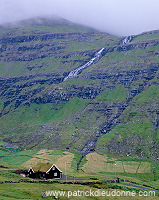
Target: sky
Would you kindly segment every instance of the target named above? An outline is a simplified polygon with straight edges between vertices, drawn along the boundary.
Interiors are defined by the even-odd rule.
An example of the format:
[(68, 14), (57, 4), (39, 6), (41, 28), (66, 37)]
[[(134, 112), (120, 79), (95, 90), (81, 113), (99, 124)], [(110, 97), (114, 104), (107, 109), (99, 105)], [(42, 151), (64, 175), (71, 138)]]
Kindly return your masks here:
[(91, 26), (99, 30), (115, 35), (122, 36), (138, 34), (143, 32), (148, 31), (159, 29), (159, 0), (0, 0), (0, 24), (16, 21), (33, 17), (39, 16), (56, 15), (71, 21), (85, 25)]

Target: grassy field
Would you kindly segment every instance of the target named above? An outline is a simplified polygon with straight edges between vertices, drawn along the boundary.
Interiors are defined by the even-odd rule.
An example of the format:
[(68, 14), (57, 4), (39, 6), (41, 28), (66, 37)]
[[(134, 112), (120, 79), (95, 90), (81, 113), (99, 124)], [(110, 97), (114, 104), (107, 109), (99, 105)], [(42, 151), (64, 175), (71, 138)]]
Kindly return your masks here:
[(156, 168), (156, 172), (158, 175), (159, 169), (156, 165), (149, 161), (137, 159), (129, 158), (125, 159), (121, 159), (113, 157), (109, 157), (105, 155), (101, 155), (96, 153), (91, 153), (86, 156), (86, 161), (84, 165), (82, 166), (80, 170), (87, 174), (91, 174), (95, 176), (100, 176), (100, 174), (103, 174), (104, 178), (108, 178), (106, 177), (110, 175), (113, 177), (116, 176), (121, 177), (125, 177), (124, 179), (131, 178), (129, 179), (136, 177), (142, 182), (146, 181), (152, 181), (154, 180), (154, 176), (158, 176), (156, 177), (158, 180), (159, 176), (155, 174), (156, 175), (152, 174), (152, 172), (154, 167)]
[[(24, 183), (18, 183), (12, 184), (8, 183), (6, 184), (1, 184), (0, 189), (1, 200), (13, 200), (18, 199), (29, 200), (36, 200), (43, 199), (42, 195), (48, 191), (59, 191), (63, 192), (64, 196), (59, 196), (56, 199), (62, 200), (69, 199), (71, 200), (76, 199), (82, 200), (89, 199), (99, 200), (106, 199), (104, 200), (116, 199), (120, 199), (129, 200), (130, 198), (136, 200), (142, 200), (146, 198), (144, 197), (137, 197), (139, 196), (133, 197), (104, 197), (100, 196), (98, 197), (97, 195), (93, 197), (83, 196), (77, 196), (77, 191), (81, 191), (86, 192), (90, 191), (98, 192), (102, 190), (103, 191), (108, 192), (107, 194), (114, 191), (113, 189), (108, 189), (108, 185), (97, 185), (93, 185), (89, 186), (85, 185), (85, 186), (78, 184), (62, 184), (54, 183), (50, 184), (44, 183), (30, 183), (32, 184)], [(156, 199), (158, 199), (158, 197), (148, 197), (149, 200)], [(53, 195), (52, 197), (47, 197), (44, 199), (55, 199)], [(68, 198), (68, 194), (73, 195)], [(128, 190), (128, 188), (124, 188), (122, 189)], [(119, 189), (118, 189), (117, 191), (123, 191)]]
[(67, 169), (67, 174), (71, 175), (84, 176), (94, 176), (98, 178), (104, 173), (111, 175), (113, 178), (115, 173), (119, 176), (128, 176), (132, 177), (139, 176), (143, 174), (143, 177), (147, 175), (149, 179), (153, 180), (153, 176), (152, 171), (155, 167), (157, 171), (158, 169), (155, 164), (147, 160), (135, 159), (131, 158), (121, 159), (113, 157), (108, 157), (108, 156), (96, 153), (91, 153), (87, 155), (84, 159), (81, 164), (78, 172), (76, 170), (77, 164), (79, 160), (82, 155), (80, 153), (76, 153), (58, 150), (53, 150), (43, 149), (41, 150), (28, 150), (17, 152), (13, 152), (9, 155), (5, 156), (4, 152), (5, 151), (1, 150), (1, 156), (0, 161), (12, 164), (12, 165), (26, 169), (35, 166), (38, 162), (42, 162), (46, 163), (48, 162), (56, 164), (63, 172)]
[[(114, 184), (94, 184), (93, 181), (108, 180), (114, 180), (115, 176), (141, 184), (141, 185), (146, 184), (151, 186), (157, 189), (159, 181), (154, 181), (153, 178), (152, 170), (155, 166), (152, 162), (148, 161), (144, 161), (137, 159), (121, 159), (113, 157), (109, 157), (105, 155), (101, 155), (97, 153), (91, 153), (87, 155), (78, 172), (76, 170), (77, 163), (81, 155), (78, 153), (74, 153), (58, 150), (40, 149), (42, 150), (29, 150), (17, 152), (12, 152), (11, 155), (5, 156), (5, 155), (2, 149), (0, 152), (2, 156), (0, 160), (0, 181), (9, 181), (30, 180), (27, 178), (22, 178), (21, 176), (14, 173), (13, 172), (19, 169), (27, 169), (32, 166), (39, 162), (46, 162), (54, 163), (62, 170), (65, 175), (72, 177), (85, 177), (85, 182), (92, 182), (91, 185), (72, 184), (54, 183), (22, 183), (24, 182), (16, 183), (4, 183), (0, 185), (0, 199), (5, 200), (17, 199), (21, 199), (25, 200), (30, 199), (34, 200), (42, 198), (42, 194), (43, 194), (47, 191), (51, 191), (55, 190), (64, 191), (68, 194), (68, 191), (78, 191), (76, 190), (86, 191), (91, 190), (96, 191), (98, 190), (113, 191), (113, 188), (119, 191), (133, 191), (131, 190), (139, 191), (138, 189), (134, 189), (128, 188), (124, 186), (118, 186)], [(76, 197), (78, 199), (121, 199), (116, 197), (82, 197)], [(143, 197), (134, 196), (136, 197), (130, 197), (133, 199), (143, 199)], [(67, 199), (66, 195), (65, 197), (58, 197), (59, 200)], [(149, 197), (149, 199), (156, 199), (159, 197)], [(46, 197), (46, 199), (51, 199), (54, 197)], [(70, 197), (69, 199), (75, 199), (75, 197)], [(129, 199), (128, 197), (124, 197), (125, 200)]]

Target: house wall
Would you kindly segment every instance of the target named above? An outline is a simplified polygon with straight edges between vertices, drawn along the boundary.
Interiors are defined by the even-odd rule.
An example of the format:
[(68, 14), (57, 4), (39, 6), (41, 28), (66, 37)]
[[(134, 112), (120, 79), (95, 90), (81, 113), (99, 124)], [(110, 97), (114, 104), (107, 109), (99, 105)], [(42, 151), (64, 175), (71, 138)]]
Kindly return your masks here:
[(61, 178), (62, 176), (62, 172), (57, 169), (56, 167), (54, 168), (52, 167), (50, 171), (46, 174), (46, 178), (48, 179), (57, 178)]

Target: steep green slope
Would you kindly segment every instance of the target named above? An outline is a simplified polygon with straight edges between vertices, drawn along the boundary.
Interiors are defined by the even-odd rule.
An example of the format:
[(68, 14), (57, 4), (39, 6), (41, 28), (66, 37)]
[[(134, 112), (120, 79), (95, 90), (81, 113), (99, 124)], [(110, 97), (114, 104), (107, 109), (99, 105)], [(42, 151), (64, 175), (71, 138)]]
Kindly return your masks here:
[(122, 122), (117, 126), (113, 128), (110, 132), (102, 137), (98, 140), (97, 147), (98, 151), (105, 152), (114, 153), (119, 155), (124, 154), (128, 156), (135, 156), (153, 158), (151, 157), (157, 158), (159, 151), (158, 146), (159, 148), (159, 137), (158, 118), (159, 88), (158, 86), (152, 84), (146, 89), (141, 93), (134, 97), (134, 98), (127, 108), (126, 108), (120, 117)]
[(11, 25), (6, 27), (1, 27), (1, 44), (0, 48), (1, 54), (1, 60), (0, 64), (1, 68), (1, 76), (9, 78), (10, 77), (35, 74), (38, 75), (41, 73), (46, 73), (50, 72), (56, 74), (56, 76), (60, 76), (65, 72), (79, 66), (89, 59), (96, 51), (96, 49), (104, 47), (106, 45), (113, 45), (118, 42), (118, 38), (114, 36), (96, 31), (94, 29), (72, 23), (65, 20), (60, 19), (54, 22), (54, 19), (52, 22), (42, 19), (42, 23), (41, 21), (37, 23), (34, 21), (24, 22), (23, 27), (18, 27), (18, 24), (13, 27)]
[[(65, 150), (80, 151), (84, 155), (94, 150), (98, 152), (121, 156), (146, 157), (153, 159), (157, 161), (159, 149), (158, 112), (158, 83), (159, 53), (158, 55), (159, 43), (158, 32), (145, 33), (134, 37), (130, 43), (121, 46), (121, 38), (117, 37), (84, 27), (67, 22), (61, 24), (61, 22), (52, 23), (44, 21), (40, 24), (34, 23), (28, 24), (22, 27), (10, 28), (1, 28), (0, 48), (1, 54), (0, 68), (1, 76), (1, 112), (0, 125), (2, 140), (11, 143), (16, 143), (22, 148), (57, 148)], [(98, 52), (100, 48), (105, 48), (102, 53), (102, 57), (98, 62), (82, 71), (79, 75), (69, 79), (63, 82), (63, 80), (71, 71), (88, 62)]]

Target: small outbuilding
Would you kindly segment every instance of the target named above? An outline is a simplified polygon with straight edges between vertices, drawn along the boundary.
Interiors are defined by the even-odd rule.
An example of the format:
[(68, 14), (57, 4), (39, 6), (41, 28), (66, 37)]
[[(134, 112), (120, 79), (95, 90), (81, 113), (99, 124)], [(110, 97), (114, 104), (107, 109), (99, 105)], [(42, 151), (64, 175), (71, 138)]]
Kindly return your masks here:
[(62, 178), (62, 172), (55, 164), (45, 163), (37, 163), (37, 165), (34, 165), (36, 166), (30, 168), (28, 171), (28, 176), (31, 178), (46, 179), (58, 179)]
[(5, 143), (4, 146), (5, 148), (14, 149), (15, 152), (19, 147), (16, 145), (11, 144), (7, 143)]

